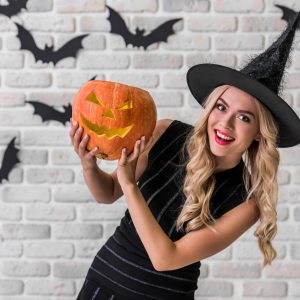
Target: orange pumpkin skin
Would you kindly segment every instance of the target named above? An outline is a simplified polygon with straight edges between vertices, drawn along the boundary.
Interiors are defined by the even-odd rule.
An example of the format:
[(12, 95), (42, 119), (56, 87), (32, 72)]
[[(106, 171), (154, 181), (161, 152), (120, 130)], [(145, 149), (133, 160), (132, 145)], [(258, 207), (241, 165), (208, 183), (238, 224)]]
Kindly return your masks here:
[(98, 80), (92, 80), (83, 85), (77, 93), (72, 105), (72, 122), (76, 121), (83, 129), (82, 137), (86, 134), (90, 135), (87, 147), (88, 152), (97, 146), (99, 150), (96, 155), (99, 159), (110, 160), (120, 159), (122, 150), (126, 146), (128, 156), (133, 151), (136, 140), (140, 138), (144, 135), (147, 143), (151, 137), (157, 121), (157, 112), (154, 100), (148, 92), (142, 89), (114, 82)]

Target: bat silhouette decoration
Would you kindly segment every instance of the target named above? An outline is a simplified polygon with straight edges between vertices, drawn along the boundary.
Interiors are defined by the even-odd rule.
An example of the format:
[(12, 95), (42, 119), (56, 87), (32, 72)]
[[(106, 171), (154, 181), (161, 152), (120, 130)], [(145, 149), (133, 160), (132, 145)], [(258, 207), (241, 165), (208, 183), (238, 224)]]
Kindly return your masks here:
[(22, 9), (22, 8), (26, 9), (26, 7), (28, 0), (9, 0), (8, 3), (8, 5), (1, 5), (0, 8), (0, 14), (5, 15), (8, 17), (10, 17), (19, 13)]
[(2, 160), (0, 172), (0, 185), (4, 179), (8, 180), (8, 178), (9, 174), (16, 164), (20, 162), (20, 161), (17, 156), (19, 149), (16, 148), (14, 144), (15, 142), (16, 137), (13, 137), (7, 146), (5, 151), (4, 152), (3, 158)]
[(41, 102), (35, 101), (24, 101), (30, 104), (34, 107), (34, 111), (33, 114), (38, 115), (41, 117), (43, 122), (49, 120), (55, 120), (60, 122), (65, 125), (70, 119), (72, 115), (72, 107), (70, 103), (67, 105), (63, 105), (63, 107), (64, 111), (62, 112), (55, 109), (51, 106), (48, 106), (48, 105)]
[(31, 33), (19, 24), (15, 23), (17, 27), (18, 31), (17, 37), (18, 37), (21, 43), (21, 49), (28, 50), (32, 53), (37, 61), (41, 60), (41, 61), (46, 63), (51, 62), (55, 65), (59, 61), (67, 57), (76, 57), (77, 52), (82, 48), (83, 48), (82, 43), (82, 39), (88, 35), (88, 34), (81, 35), (72, 39), (66, 43), (60, 48), (57, 51), (53, 50), (54, 46), (50, 46), (50, 47), (46, 45), (44, 49), (40, 49), (36, 44)]
[(182, 18), (173, 19), (165, 22), (152, 31), (148, 35), (144, 35), (145, 31), (144, 29), (140, 30), (138, 27), (135, 29), (136, 33), (134, 34), (130, 32), (124, 20), (117, 12), (107, 5), (106, 6), (109, 10), (109, 14), (108, 19), (111, 25), (111, 33), (117, 34), (122, 36), (126, 44), (126, 45), (131, 44), (138, 47), (142, 46), (145, 49), (152, 44), (158, 42), (162, 41), (166, 42), (168, 37), (169, 36), (175, 33), (173, 29), (173, 25), (180, 20), (182, 20)]
[[(283, 14), (281, 18), (282, 19), (288, 22), (289, 25), (290, 23), (295, 17), (298, 12), (294, 11), (294, 10), (284, 6), (280, 5), (276, 5), (278, 4), (274, 5), (276, 6), (282, 10)], [(300, 22), (298, 22), (298, 24), (297, 28), (300, 29)]]

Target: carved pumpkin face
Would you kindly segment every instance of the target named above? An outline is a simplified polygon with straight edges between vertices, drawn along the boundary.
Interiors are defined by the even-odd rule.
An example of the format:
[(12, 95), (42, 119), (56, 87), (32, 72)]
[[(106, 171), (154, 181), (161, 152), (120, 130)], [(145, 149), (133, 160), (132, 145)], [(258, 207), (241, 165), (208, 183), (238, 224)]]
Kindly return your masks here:
[(83, 135), (88, 134), (90, 138), (87, 147), (89, 151), (97, 145), (100, 151), (96, 156), (99, 158), (109, 160), (115, 160), (120, 158), (123, 146), (127, 148), (127, 155), (133, 150), (136, 140), (145, 135), (147, 142), (151, 136), (155, 127), (157, 118), (157, 113), (155, 104), (148, 91), (118, 83), (98, 80), (93, 80), (86, 83), (78, 92), (75, 97), (72, 107), (72, 119), (78, 122), (83, 129)]

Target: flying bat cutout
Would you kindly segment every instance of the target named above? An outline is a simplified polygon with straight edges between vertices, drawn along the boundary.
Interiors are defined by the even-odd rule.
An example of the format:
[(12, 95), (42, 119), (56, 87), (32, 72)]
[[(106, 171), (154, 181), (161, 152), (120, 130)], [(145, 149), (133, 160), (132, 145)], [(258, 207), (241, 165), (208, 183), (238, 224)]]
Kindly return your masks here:
[(64, 111), (62, 112), (57, 110), (51, 106), (48, 106), (48, 105), (41, 102), (35, 101), (24, 101), (30, 104), (34, 107), (34, 111), (33, 114), (38, 115), (42, 118), (42, 121), (55, 120), (65, 125), (70, 119), (72, 115), (72, 107), (70, 103), (67, 105), (63, 105), (63, 107)]
[(15, 142), (16, 137), (14, 137), (8, 144), (4, 153), (1, 165), (0, 174), (0, 185), (4, 179), (8, 180), (8, 178), (9, 174), (16, 164), (20, 162), (20, 161), (17, 156), (19, 149), (16, 148), (14, 144)]
[(10, 17), (19, 13), (23, 8), (26, 9), (26, 7), (28, 0), (9, 0), (8, 3), (8, 5), (1, 5), (0, 8), (0, 14), (5, 15), (8, 17)]
[(18, 31), (17, 37), (18, 37), (21, 43), (21, 49), (28, 50), (34, 55), (36, 61), (40, 60), (45, 63), (51, 62), (55, 65), (59, 61), (67, 57), (76, 57), (77, 52), (82, 48), (83, 48), (82, 43), (82, 39), (89, 35), (87, 34), (81, 35), (72, 39), (66, 43), (60, 48), (57, 51), (53, 50), (54, 46), (50, 46), (50, 47), (46, 45), (44, 49), (40, 49), (36, 44), (33, 37), (29, 31), (19, 24), (15, 23), (17, 27)]
[(161, 41), (166, 42), (168, 37), (169, 36), (175, 33), (173, 29), (173, 25), (180, 20), (182, 20), (182, 18), (173, 19), (165, 22), (152, 31), (148, 34), (144, 36), (145, 30), (143, 29), (139, 30), (138, 26), (135, 30), (137, 32), (134, 34), (130, 32), (123, 18), (117, 12), (107, 5), (106, 6), (109, 10), (109, 14), (108, 19), (111, 25), (111, 33), (117, 34), (122, 36), (126, 44), (126, 45), (131, 44), (138, 47), (142, 46), (145, 49), (152, 44)]
[[(294, 20), (295, 17), (298, 12), (294, 11), (294, 10), (284, 6), (280, 5), (278, 5), (276, 4), (275, 6), (281, 9), (283, 13), (282, 17), (280, 18), (282, 19), (286, 21), (289, 25), (293, 19)], [(298, 24), (297, 28), (300, 29), (300, 22), (298, 22)]]

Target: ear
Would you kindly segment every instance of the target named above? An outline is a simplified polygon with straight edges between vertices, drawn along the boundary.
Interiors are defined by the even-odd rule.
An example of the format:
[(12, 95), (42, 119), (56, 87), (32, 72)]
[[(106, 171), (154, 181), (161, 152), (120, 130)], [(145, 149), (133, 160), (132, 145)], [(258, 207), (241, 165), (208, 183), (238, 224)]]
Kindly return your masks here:
[(259, 141), (260, 141), (261, 135), (259, 133), (255, 136), (254, 140)]

